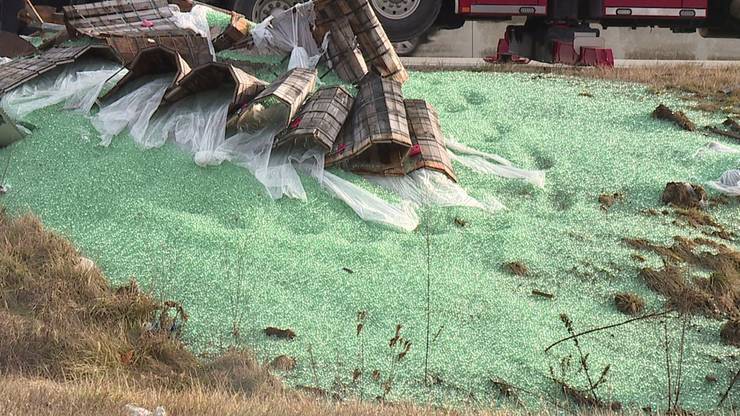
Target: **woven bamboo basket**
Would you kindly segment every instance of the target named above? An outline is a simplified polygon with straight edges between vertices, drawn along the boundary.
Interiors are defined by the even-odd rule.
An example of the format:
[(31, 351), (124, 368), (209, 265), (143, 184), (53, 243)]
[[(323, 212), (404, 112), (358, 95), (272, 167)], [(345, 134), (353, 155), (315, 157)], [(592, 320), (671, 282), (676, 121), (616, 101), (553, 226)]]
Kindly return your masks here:
[(166, 93), (164, 100), (170, 103), (178, 101), (188, 96), (201, 92), (218, 89), (224, 86), (229, 86), (233, 89), (233, 93), (230, 110), (240, 107), (248, 102), (264, 90), (267, 83), (231, 65), (220, 63), (210, 63), (194, 69), (184, 76), (179, 83)]
[(355, 172), (365, 174), (404, 175), (402, 161), (412, 144), (410, 138), (401, 88), (401, 84), (389, 79), (384, 79), (370, 72), (359, 84), (359, 90), (350, 116), (332, 149), (326, 156), (326, 166), (336, 165)]
[(341, 17), (336, 20), (332, 21), (329, 26), (331, 31), (330, 40), (327, 52), (328, 58), (331, 62), (333, 68), (336, 73), (343, 81), (355, 84), (359, 82), (367, 73), (368, 69), (363, 56), (356, 43), (356, 38), (346, 17)]
[(396, 53), (394, 48), (368, 0), (337, 0), (336, 5), (340, 12), (349, 18), (350, 24), (365, 58), (382, 77), (391, 79), (404, 84), (408, 79), (408, 74)]
[(121, 63), (121, 59), (112, 49), (104, 45), (87, 45), (87, 46), (64, 48), (53, 48), (40, 55), (16, 59), (0, 66), (0, 94), (4, 94), (41, 75), (56, 68), (73, 62), (83, 57), (94, 57)]
[(75, 37), (82, 35), (93, 37), (102, 37), (107, 35), (140, 34), (157, 31), (167, 31), (179, 29), (173, 19), (173, 15), (166, 0), (109, 0), (93, 3), (64, 6), (63, 11), (66, 25), (70, 36)]
[(201, 36), (192, 34), (190, 31), (178, 29), (173, 31), (161, 32), (152, 32), (146, 35), (137, 34), (123, 35), (111, 35), (105, 37), (105, 42), (119, 53), (127, 65), (133, 61), (141, 50), (157, 47), (162, 47), (177, 51), (190, 66), (194, 67), (215, 61), (208, 44), (208, 39)]
[(457, 179), (444, 140), (438, 114), (432, 106), (423, 100), (404, 100), (412, 146), (403, 161), (404, 171), (408, 173), (424, 168), (438, 171), (443, 173), (456, 183)]
[(142, 77), (152, 75), (175, 74), (170, 88), (174, 88), (191, 70), (190, 66), (186, 63), (184, 59), (176, 52), (167, 48), (159, 47), (152, 48), (141, 50), (129, 67), (128, 73), (109, 91), (100, 98), (104, 101), (110, 99), (120, 91), (124, 86), (133, 81)]
[(105, 42), (118, 52), (128, 66), (142, 50), (155, 47), (162, 47), (177, 51), (191, 67), (202, 65), (214, 61), (207, 39), (198, 35), (194, 35), (189, 31), (178, 29), (179, 30), (164, 32), (153, 32), (148, 35), (111, 35), (105, 37)]
[(330, 31), (330, 24), (338, 18), (343, 17), (336, 4), (336, 0), (314, 0), (314, 10), (315, 18), (313, 35), (316, 42), (320, 44), (323, 40), (325, 35)]
[(248, 39), (251, 38), (250, 30), (253, 24), (242, 15), (233, 12), (230, 23), (219, 36), (214, 39), (213, 44), (215, 50), (218, 51), (230, 49), (237, 45), (248, 43)]
[(316, 70), (312, 70), (300, 68), (296, 68), (287, 72), (268, 86), (251, 102), (249, 106), (229, 121), (229, 126), (235, 125), (240, 128), (251, 123), (250, 119), (258, 105), (266, 108), (278, 105), (285, 107), (287, 114), (285, 127), (287, 127), (290, 121), (294, 119), (306, 99), (314, 90), (318, 76)]
[(333, 146), (350, 112), (354, 99), (344, 87), (329, 87), (320, 89), (309, 98), (298, 114), (292, 121), (289, 127), (280, 134), (275, 143), (275, 147), (293, 143), (307, 147), (317, 144), (329, 151)]

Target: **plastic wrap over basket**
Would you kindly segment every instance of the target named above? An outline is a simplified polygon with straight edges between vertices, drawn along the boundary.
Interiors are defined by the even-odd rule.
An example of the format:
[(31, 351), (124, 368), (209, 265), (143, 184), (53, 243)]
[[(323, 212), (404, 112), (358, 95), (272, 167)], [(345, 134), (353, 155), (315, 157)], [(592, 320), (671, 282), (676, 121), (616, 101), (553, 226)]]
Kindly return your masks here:
[(314, 68), (318, 63), (323, 52), (318, 47), (312, 33), (312, 28), (314, 20), (313, 2), (298, 4), (289, 9), (267, 18), (262, 22), (255, 26), (251, 33), (256, 47), (263, 53), (279, 53), (285, 55), (290, 54), (289, 69), (298, 68)]
[(218, 147), (224, 143), (228, 110), (231, 103), (231, 92), (227, 88), (191, 95), (163, 109), (154, 116), (145, 135), (136, 140), (137, 144), (145, 148), (161, 147), (168, 139), (173, 140), (179, 147), (193, 155), (195, 163), (201, 166), (219, 165), (221, 158), (217, 153)]
[(432, 206), (451, 207), (458, 206), (475, 208), (490, 212), (495, 212), (506, 208), (493, 197), (489, 198), (483, 203), (470, 196), (460, 185), (454, 182), (447, 176), (440, 172), (428, 169), (419, 169), (406, 176), (393, 177), (381, 176), (366, 176), (368, 180), (397, 194), (403, 199), (414, 203), (420, 206)]
[(73, 110), (86, 114), (90, 111), (104, 86), (109, 79), (117, 74), (123, 74), (120, 65), (112, 62), (91, 60), (66, 66), (48, 73), (11, 91), (2, 97), (1, 105), (3, 109), (12, 119), (19, 120), (36, 110), (64, 102), (64, 108)]
[(249, 170), (265, 188), (272, 199), (277, 200), (285, 196), (306, 201), (307, 197), (299, 176), (293, 163), (312, 165), (311, 160), (316, 164), (321, 163), (320, 167), (323, 171), (323, 152), (312, 149), (295, 149), (289, 148), (273, 151), (273, 145), (276, 135), (282, 130), (289, 119), (289, 110), (283, 106), (277, 106), (276, 110), (265, 114), (267, 119), (261, 120), (259, 124), (247, 124), (244, 130), (228, 139), (218, 147), (215, 153), (216, 157), (230, 161)]
[(716, 190), (722, 193), (733, 196), (740, 196), (740, 169), (732, 169), (734, 170), (729, 170), (724, 173), (723, 174), (718, 181), (709, 182), (709, 185)]
[(92, 119), (92, 124), (101, 135), (101, 145), (108, 146), (115, 136), (128, 129), (132, 138), (138, 143), (143, 142), (151, 118), (157, 110), (166, 91), (173, 81), (173, 74), (152, 78), (141, 78), (124, 87), (123, 96), (102, 108)]

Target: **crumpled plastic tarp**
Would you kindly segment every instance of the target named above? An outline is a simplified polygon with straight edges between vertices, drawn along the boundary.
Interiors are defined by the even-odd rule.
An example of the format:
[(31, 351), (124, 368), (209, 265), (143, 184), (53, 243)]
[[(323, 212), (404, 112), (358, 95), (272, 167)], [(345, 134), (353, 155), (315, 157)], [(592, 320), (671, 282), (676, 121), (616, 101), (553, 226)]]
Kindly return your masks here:
[(314, 68), (318, 63), (325, 47), (320, 49), (313, 37), (312, 29), (315, 19), (313, 3), (309, 1), (305, 3), (300, 3), (285, 11), (267, 18), (252, 29), (251, 33), (257, 48), (264, 53), (290, 54), (290, 59), (288, 69), (299, 68)]
[(722, 193), (733, 196), (740, 196), (740, 169), (733, 169), (727, 171), (722, 175), (718, 181), (709, 181), (709, 186)]
[(215, 51), (212, 43), (212, 39), (210, 31), (210, 27), (208, 23), (207, 16), (209, 8), (205, 6), (196, 4), (192, 8), (190, 12), (181, 12), (177, 5), (169, 4), (170, 8), (172, 11), (174, 24), (182, 29), (191, 30), (207, 39), (211, 55), (215, 58)]
[(368, 180), (397, 194), (403, 199), (421, 206), (431, 205), (445, 207), (459, 206), (468, 207), (494, 212), (505, 209), (504, 205), (492, 197), (487, 200), (485, 204), (472, 197), (458, 184), (454, 182), (441, 172), (425, 169), (419, 169), (405, 176), (366, 176)]
[(173, 104), (154, 115), (145, 134), (134, 139), (138, 145), (146, 149), (159, 147), (165, 144), (168, 139), (172, 140), (181, 148), (194, 156), (194, 162), (200, 166), (218, 165), (223, 159), (217, 152), (218, 147), (222, 145), (225, 141), (227, 119), (231, 98), (230, 92), (225, 90), (213, 90), (190, 96)]
[(145, 135), (152, 117), (158, 108), (165, 93), (172, 82), (174, 75), (170, 74), (156, 77), (148, 77), (137, 80), (124, 88), (125, 94), (120, 95), (118, 99), (103, 107), (91, 120), (93, 125), (101, 135), (101, 145), (108, 146), (114, 137), (128, 129), (131, 136), (137, 143), (145, 142)]
[(64, 102), (64, 108), (73, 110), (86, 114), (90, 112), (106, 82), (115, 76), (122, 76), (126, 73), (118, 64), (106, 61), (89, 60), (70, 64), (46, 74), (11, 91), (3, 96), (0, 105), (9, 117), (15, 120), (20, 120), (36, 110)]
[(0, 65), (7, 63), (12, 61), (12, 58), (6, 57), (0, 57)]
[(272, 112), (270, 121), (263, 123), (260, 129), (242, 131), (226, 140), (214, 153), (219, 162), (228, 161), (248, 169), (266, 189), (271, 198), (276, 200), (285, 197), (307, 201), (307, 196), (302, 184), (299, 171), (317, 180), (326, 191), (352, 208), (362, 220), (383, 224), (404, 231), (414, 230), (420, 223), (413, 206), (409, 203), (393, 204), (385, 201), (368, 191), (329, 172), (324, 171), (325, 150), (320, 148), (304, 147), (297, 145), (273, 149), (274, 137), (280, 132), (287, 121), (288, 113), (287, 109), (282, 112)]
[[(514, 167), (510, 161), (498, 155), (482, 152), (457, 142), (452, 139), (446, 139), (446, 143), (451, 160), (455, 161), (477, 172), (485, 174), (491, 174), (512, 179), (522, 179), (540, 188), (544, 188), (546, 172), (541, 170), (527, 170)], [(491, 160), (492, 160), (498, 163), (492, 163)]]

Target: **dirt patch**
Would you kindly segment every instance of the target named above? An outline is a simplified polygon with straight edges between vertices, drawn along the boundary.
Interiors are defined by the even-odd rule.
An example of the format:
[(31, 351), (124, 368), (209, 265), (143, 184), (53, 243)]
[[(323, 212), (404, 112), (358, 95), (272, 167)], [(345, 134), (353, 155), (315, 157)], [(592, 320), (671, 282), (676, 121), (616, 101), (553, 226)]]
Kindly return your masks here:
[[(664, 267), (660, 269), (646, 268), (641, 269), (640, 276), (652, 290), (666, 297), (668, 301), (668, 306), (685, 313), (699, 314), (716, 319), (740, 318), (740, 251), (710, 240), (701, 238), (691, 239), (683, 237), (674, 237), (674, 244), (669, 247), (656, 244), (640, 239), (625, 239), (624, 242), (635, 249), (655, 252), (663, 259)], [(709, 278), (696, 277), (698, 271), (708, 272)]]
[(685, 130), (690, 131), (696, 131), (696, 125), (681, 111), (677, 111), (675, 112), (663, 104), (661, 104), (652, 112), (652, 117), (659, 120), (669, 121), (673, 122), (680, 127)]
[(740, 319), (736, 319), (734, 320), (730, 320), (723, 324), (720, 331), (720, 335), (722, 339), (726, 344), (735, 346), (740, 347)]
[(280, 355), (271, 361), (270, 366), (273, 369), (281, 371), (291, 371), (295, 368), (297, 364), (297, 360), (295, 358), (284, 355)]
[(661, 197), (662, 203), (685, 209), (694, 208), (703, 208), (707, 202), (707, 193), (701, 185), (679, 182), (671, 182), (666, 184), (665, 188)]
[(735, 237), (734, 233), (728, 230), (721, 224), (710, 214), (702, 210), (694, 208), (686, 209), (676, 207), (675, 212), (677, 219), (674, 223), (676, 225), (687, 225), (691, 227), (702, 231), (704, 235), (720, 238), (726, 240), (733, 240)]
[(598, 200), (601, 205), (602, 210), (606, 211), (614, 205), (619, 202), (624, 202), (624, 194), (620, 193), (614, 193), (612, 194), (603, 194), (599, 196)]
[(504, 269), (510, 273), (519, 276), (524, 277), (529, 274), (529, 270), (527, 266), (521, 262), (517, 261), (515, 262), (511, 262), (504, 265)]
[(632, 293), (617, 293), (614, 298), (615, 305), (619, 311), (625, 314), (630, 315), (636, 315), (640, 313), (644, 310), (645, 306), (645, 302), (639, 295)]

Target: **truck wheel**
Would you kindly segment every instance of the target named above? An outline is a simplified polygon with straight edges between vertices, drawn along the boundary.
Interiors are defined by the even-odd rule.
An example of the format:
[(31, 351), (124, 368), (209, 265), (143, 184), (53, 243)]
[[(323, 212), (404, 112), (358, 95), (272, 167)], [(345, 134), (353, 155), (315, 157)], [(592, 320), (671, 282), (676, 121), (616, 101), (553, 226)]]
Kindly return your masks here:
[(252, 21), (257, 23), (261, 22), (268, 17), (282, 10), (286, 10), (294, 5), (304, 1), (298, 0), (237, 0), (234, 6), (234, 10), (242, 14)]
[(408, 41), (423, 35), (434, 23), (440, 12), (442, 4), (442, 0), (370, 0), (371, 4), (389, 37), (391, 41), (396, 42)]

